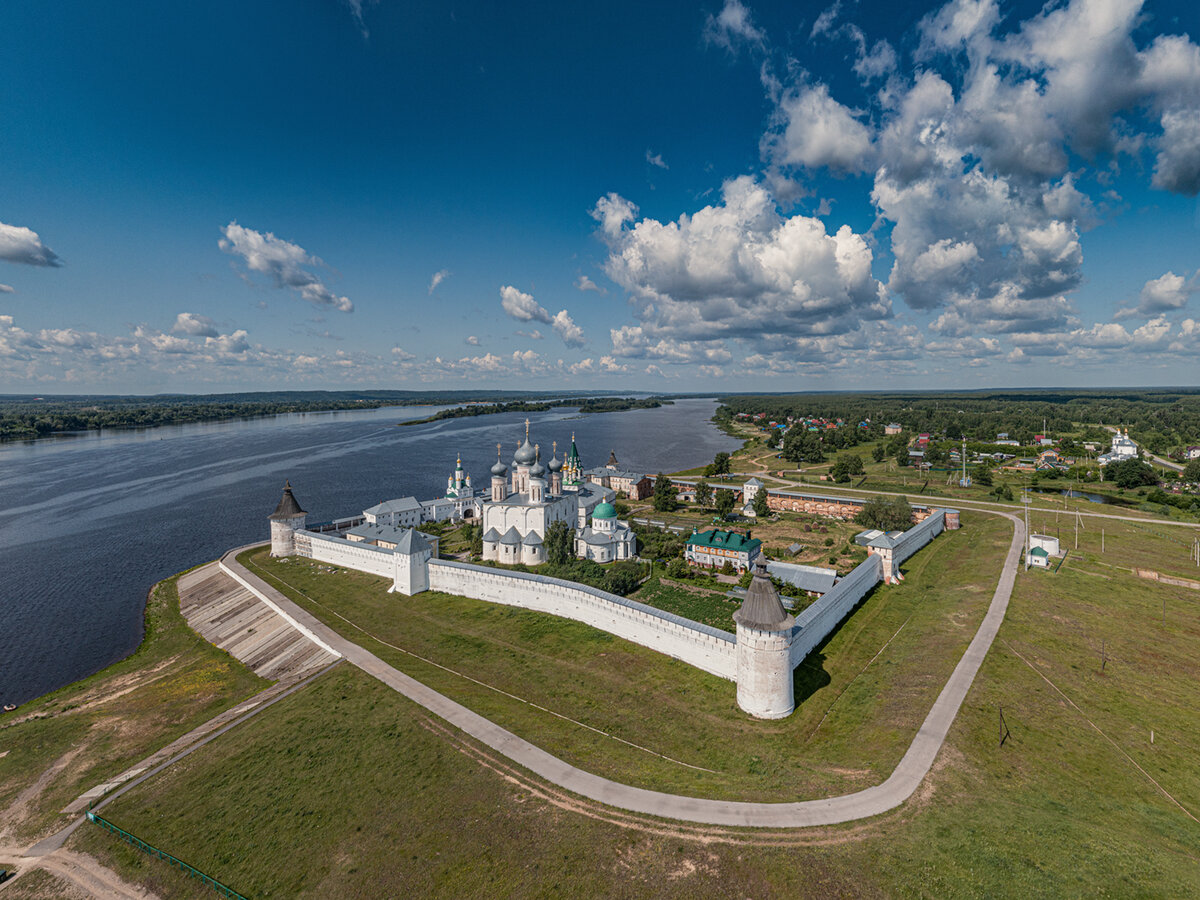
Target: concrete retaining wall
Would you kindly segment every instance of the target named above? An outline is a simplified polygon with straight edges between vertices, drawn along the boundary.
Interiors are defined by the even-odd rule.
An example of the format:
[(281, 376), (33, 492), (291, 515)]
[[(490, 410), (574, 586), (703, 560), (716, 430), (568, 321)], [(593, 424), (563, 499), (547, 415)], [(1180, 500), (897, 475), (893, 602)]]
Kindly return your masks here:
[(242, 574), (242, 569), (236, 558), (242, 551), (258, 545), (248, 545), (227, 552), (218, 563), (220, 570), (233, 579), (300, 633), (315, 644), (338, 659), (342, 658), (342, 654), (331, 647), (279, 606)]
[(507, 571), (448, 560), (431, 560), (429, 564), (430, 589), (496, 603), (539, 611), (582, 622), (622, 638), (673, 657), (722, 678), (736, 681), (736, 640), (734, 635), (595, 588), (535, 574)]
[(791, 664), (794, 669), (824, 638), (830, 634), (872, 588), (882, 580), (883, 572), (882, 562), (877, 555), (872, 554), (830, 590), (797, 616), (791, 649)]

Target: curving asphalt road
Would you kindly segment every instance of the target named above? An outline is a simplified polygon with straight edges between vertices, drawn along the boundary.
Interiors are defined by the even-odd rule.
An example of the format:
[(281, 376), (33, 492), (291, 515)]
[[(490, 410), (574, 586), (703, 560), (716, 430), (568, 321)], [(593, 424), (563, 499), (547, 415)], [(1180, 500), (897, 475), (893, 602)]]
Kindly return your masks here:
[(1024, 524), (1015, 514), (999, 513), (1012, 521), (1015, 530), (999, 581), (982, 624), (935, 702), (909, 748), (889, 778), (881, 784), (852, 794), (814, 800), (778, 803), (744, 802), (695, 798), (631, 787), (584, 771), (570, 765), (393, 668), (361, 646), (351, 642), (248, 571), (234, 557), (245, 548), (229, 551), (221, 561), (221, 567), (236, 579), (265, 593), (354, 665), (476, 739), (549, 782), (577, 794), (622, 810), (700, 824), (770, 828), (789, 828), (830, 825), (874, 816), (899, 806), (911, 796), (930, 769), (1003, 621), (1021, 559), (1025, 538)]

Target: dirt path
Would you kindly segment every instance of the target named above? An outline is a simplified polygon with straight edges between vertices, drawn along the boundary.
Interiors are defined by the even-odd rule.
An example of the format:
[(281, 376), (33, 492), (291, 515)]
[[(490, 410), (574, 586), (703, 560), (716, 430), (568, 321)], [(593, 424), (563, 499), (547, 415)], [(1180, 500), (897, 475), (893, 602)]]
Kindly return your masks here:
[(86, 743), (70, 749), (56, 760), (31, 784), (20, 792), (9, 806), (0, 813), (0, 840), (9, 837), (15, 830), (17, 825), (28, 817), (30, 803), (44, 792), (53, 781), (86, 747)]
[(79, 888), (85, 896), (108, 900), (157, 900), (157, 895), (125, 880), (89, 855), (63, 849), (39, 858), (25, 857), (21, 849), (13, 847), (0, 847), (0, 868), (12, 868), (17, 872), (0, 890), (5, 891), (12, 885), (19, 885), (22, 878), (40, 870), (44, 870), (59, 879)]

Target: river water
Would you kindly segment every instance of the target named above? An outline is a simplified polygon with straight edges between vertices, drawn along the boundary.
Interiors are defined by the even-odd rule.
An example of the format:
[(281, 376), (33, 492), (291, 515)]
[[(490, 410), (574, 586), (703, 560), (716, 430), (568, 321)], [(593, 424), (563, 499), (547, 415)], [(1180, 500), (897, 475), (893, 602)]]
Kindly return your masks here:
[[(499, 441), (507, 465), (524, 433), (525, 414), (492, 415), (397, 427), (396, 422), (428, 416), (436, 407), (407, 407), (344, 412), (294, 414), (275, 418), (96, 433), (0, 446), (0, 703), (21, 703), (92, 673), (131, 652), (141, 640), (144, 598), (151, 585), (166, 576), (215, 558), (229, 548), (270, 537), (267, 519), (278, 501), (286, 477), (312, 523), (357, 513), (380, 500), (409, 495), (428, 500), (442, 495), (459, 453), (477, 488), (487, 488)], [(658, 409), (581, 415), (571, 407), (530, 414), (532, 440), (541, 443), (545, 462), (556, 439), (561, 457), (574, 431), (585, 468), (603, 465), (614, 449), (622, 467), (650, 473), (690, 468), (740, 444), (711, 425), (714, 400), (684, 400)]]

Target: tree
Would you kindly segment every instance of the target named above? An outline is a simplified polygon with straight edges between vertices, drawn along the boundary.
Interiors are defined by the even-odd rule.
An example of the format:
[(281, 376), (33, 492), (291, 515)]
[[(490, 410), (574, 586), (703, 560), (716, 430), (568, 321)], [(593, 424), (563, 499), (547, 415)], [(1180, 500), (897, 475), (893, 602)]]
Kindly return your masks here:
[(993, 476), (991, 467), (987, 465), (979, 465), (974, 472), (974, 480), (976, 484), (989, 487), (993, 485)]
[(816, 433), (808, 431), (803, 424), (791, 427), (785, 435), (782, 454), (785, 458), (797, 463), (818, 463), (824, 461), (824, 453), (820, 436)]
[(939, 447), (931, 445), (926, 451), (925, 457), (925, 461), (932, 465), (939, 465), (947, 463), (949, 460), (948, 452)]
[(624, 597), (636, 590), (639, 585), (642, 573), (639, 564), (629, 561), (615, 563), (609, 568), (604, 583), (604, 588), (610, 592)]
[(1011, 501), (1015, 498), (1009, 485), (1002, 483), (995, 487), (991, 493), (997, 500), (1004, 500)]
[(653, 508), (659, 512), (670, 512), (676, 508), (676, 491), (670, 479), (664, 474), (660, 472), (656, 477), (653, 494)]
[(904, 498), (899, 496), (887, 498), (877, 496), (868, 499), (855, 518), (855, 522), (865, 527), (885, 531), (904, 530), (912, 526), (912, 508)]
[(727, 452), (719, 452), (714, 457), (713, 461), (706, 469), (706, 475), (724, 475), (730, 473), (730, 454)]
[(755, 494), (752, 505), (756, 518), (766, 518), (770, 513), (770, 509), (768, 501), (767, 490), (760, 488)]
[(707, 507), (712, 503), (712, 498), (713, 492), (709, 483), (705, 480), (701, 480), (697, 483), (695, 494), (696, 499), (695, 501), (698, 506)]
[(863, 463), (860, 457), (856, 455), (849, 455), (838, 459), (830, 470), (834, 481), (841, 483), (850, 481), (852, 475), (860, 475), (864, 473)]
[(1200, 457), (1189, 461), (1185, 466), (1182, 473), (1182, 480), (1193, 483), (1200, 482)]
[(905, 448), (898, 451), (895, 455), (895, 462), (900, 467), (907, 467), (910, 463), (909, 451)]
[(1156, 485), (1158, 481), (1157, 475), (1151, 466), (1137, 458), (1131, 458), (1122, 461), (1110, 463), (1105, 467), (1104, 473), (1106, 480), (1112, 480), (1119, 488), (1126, 489), (1149, 485)]
[(887, 452), (883, 444), (877, 444), (872, 451), (872, 458), (877, 463), (881, 463), (887, 457)]
[(715, 492), (714, 503), (717, 511), (722, 518), (726, 517), (732, 510), (735, 504), (735, 495), (733, 490), (718, 490)]
[(553, 565), (566, 565), (574, 558), (573, 545), (573, 534), (571, 529), (565, 521), (557, 521), (548, 526), (543, 540), (547, 556), (547, 562)]

